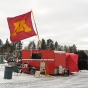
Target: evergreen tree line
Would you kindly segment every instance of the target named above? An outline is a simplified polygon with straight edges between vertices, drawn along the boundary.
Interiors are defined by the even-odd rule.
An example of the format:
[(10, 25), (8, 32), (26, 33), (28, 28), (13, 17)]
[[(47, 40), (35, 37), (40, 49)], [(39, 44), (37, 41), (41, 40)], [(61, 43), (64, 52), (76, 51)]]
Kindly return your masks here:
[[(73, 53), (77, 51), (78, 51), (76, 45), (74, 44), (71, 46), (64, 45), (63, 47), (63, 45), (59, 45), (57, 41), (55, 42), (51, 39), (46, 39), (48, 40), (43, 39), (39, 42), (41, 42), (41, 46), (39, 46), (38, 42), (37, 44), (34, 42), (29, 42), (28, 47), (27, 45), (24, 49), (30, 50), (31, 49), (36, 49), (49, 50), (63, 51), (64, 51)], [(7, 38), (6, 41), (3, 45), (3, 42), (0, 38), (0, 54), (2, 54), (6, 52), (7, 53), (12, 53), (16, 50), (21, 51), (23, 48), (23, 43), (21, 41), (16, 43), (10, 42), (9, 42)]]
[(39, 46), (38, 42), (36, 45), (35, 42), (30, 42), (27, 47), (24, 48), (29, 50), (32, 49), (37, 49), (46, 50), (50, 50), (63, 51), (74, 53), (74, 52), (78, 51), (76, 45), (74, 44), (71, 46), (64, 45), (63, 47), (63, 45), (59, 45), (57, 41), (55, 42), (51, 39), (49, 39), (45, 41), (45, 39), (43, 39), (39, 42), (41, 42), (41, 46)]
[(6, 52), (9, 56), (9, 54), (15, 52), (13, 51), (19, 50), (19, 52), (22, 48), (22, 44), (23, 45), (21, 41), (17, 43), (18, 42), (12, 43), (14, 42), (9, 42), (7, 38), (5, 43), (3, 43), (3, 42), (0, 38), (0, 54), (5, 54)]

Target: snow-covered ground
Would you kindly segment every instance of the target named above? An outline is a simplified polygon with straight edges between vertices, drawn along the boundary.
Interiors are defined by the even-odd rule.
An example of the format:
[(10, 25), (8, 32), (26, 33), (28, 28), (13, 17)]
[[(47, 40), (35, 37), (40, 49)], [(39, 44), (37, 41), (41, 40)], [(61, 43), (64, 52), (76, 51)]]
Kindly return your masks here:
[(0, 64), (0, 88), (88, 88), (88, 71), (86, 70), (82, 70), (81, 72), (73, 73), (75, 74), (67, 77), (59, 76), (46, 76), (42, 75), (42, 76), (37, 78), (31, 75), (26, 74), (22, 73), (23, 74), (18, 74), (18, 77), (16, 73), (15, 76), (13, 73), (12, 78), (13, 79), (4, 79), (4, 69), (6, 64)]

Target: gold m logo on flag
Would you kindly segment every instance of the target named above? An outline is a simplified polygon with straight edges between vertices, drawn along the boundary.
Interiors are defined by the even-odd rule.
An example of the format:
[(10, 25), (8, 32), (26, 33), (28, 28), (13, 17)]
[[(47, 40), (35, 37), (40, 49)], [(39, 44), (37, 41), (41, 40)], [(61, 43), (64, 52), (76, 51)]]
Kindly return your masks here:
[(32, 29), (27, 26), (25, 22), (25, 20), (21, 20), (21, 21), (14, 23), (15, 28), (13, 34), (12, 32), (12, 36), (16, 36), (17, 34), (18, 33), (23, 31), (26, 32), (30, 32)]

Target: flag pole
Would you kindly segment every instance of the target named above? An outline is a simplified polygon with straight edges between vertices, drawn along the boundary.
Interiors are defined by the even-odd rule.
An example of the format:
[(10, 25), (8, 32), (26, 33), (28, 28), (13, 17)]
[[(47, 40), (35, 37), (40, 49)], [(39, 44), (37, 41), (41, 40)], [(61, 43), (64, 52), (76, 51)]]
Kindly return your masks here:
[(37, 34), (38, 36), (38, 33), (36, 23), (34, 18), (33, 11), (31, 10), (34, 22)]
[(33, 11), (31, 10), (34, 22), (37, 34), (38, 38), (38, 43), (40, 46), (41, 49), (41, 45), (39, 35), (37, 29), (36, 23), (34, 18)]

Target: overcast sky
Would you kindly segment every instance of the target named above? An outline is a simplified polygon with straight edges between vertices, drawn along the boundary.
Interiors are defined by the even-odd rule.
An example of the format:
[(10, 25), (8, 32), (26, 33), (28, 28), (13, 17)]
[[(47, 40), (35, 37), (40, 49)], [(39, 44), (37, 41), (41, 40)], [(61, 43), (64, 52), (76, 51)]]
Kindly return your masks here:
[[(7, 17), (12, 17), (23, 14), (30, 11), (32, 8), (34, 15), (34, 17), (36, 22), (37, 28), (40, 38), (40, 39), (44, 38), (46, 40), (50, 38), (51, 39), (55, 41), (53, 42), (57, 41), (60, 45), (71, 45), (75, 44), (77, 47), (77, 49), (88, 49), (88, 0), (0, 0), (0, 39), (2, 39), (5, 44), (6, 39), (8, 38), (10, 42), (10, 33), (7, 22)], [(36, 37), (31, 37), (33, 38), (28, 38), (22, 41), (24, 46), (28, 45), (30, 41), (34, 39)], [(37, 42), (37, 39), (36, 40)]]

